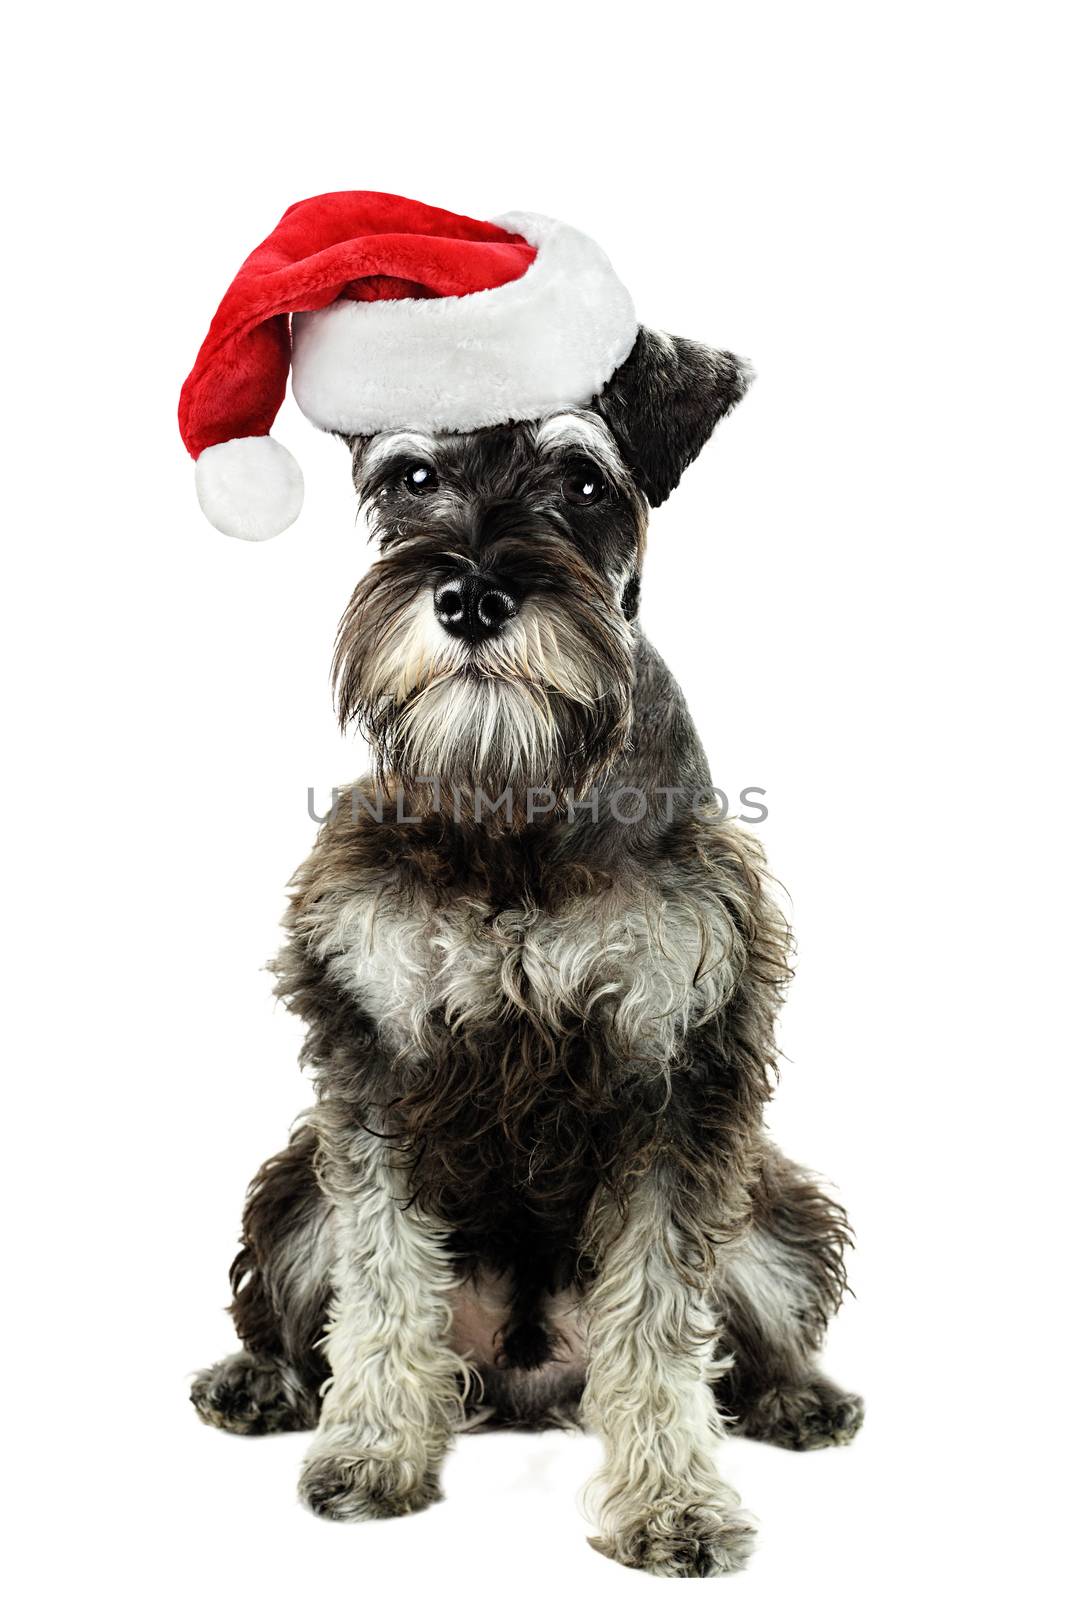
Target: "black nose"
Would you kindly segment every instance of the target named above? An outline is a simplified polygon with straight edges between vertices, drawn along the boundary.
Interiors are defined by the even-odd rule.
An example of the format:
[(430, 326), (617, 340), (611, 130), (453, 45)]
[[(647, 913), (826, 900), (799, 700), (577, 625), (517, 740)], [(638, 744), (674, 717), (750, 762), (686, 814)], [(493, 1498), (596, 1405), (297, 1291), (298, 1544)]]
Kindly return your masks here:
[(517, 614), (518, 603), (514, 595), (497, 580), (477, 574), (469, 574), (461, 578), (449, 579), (439, 586), (434, 595), (435, 613), (442, 626), (452, 635), (476, 642), (496, 635), (508, 620)]

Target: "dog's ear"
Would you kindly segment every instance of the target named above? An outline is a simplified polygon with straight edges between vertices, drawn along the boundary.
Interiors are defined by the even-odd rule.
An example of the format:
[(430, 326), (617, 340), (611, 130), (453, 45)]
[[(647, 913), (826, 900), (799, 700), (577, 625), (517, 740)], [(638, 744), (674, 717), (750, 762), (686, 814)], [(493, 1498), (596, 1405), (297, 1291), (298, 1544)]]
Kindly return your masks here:
[(610, 426), (626, 462), (651, 506), (660, 505), (677, 486), (684, 471), (698, 455), (717, 424), (742, 397), (754, 376), (745, 362), (728, 352), (714, 351), (698, 343), (640, 327), (633, 350), (592, 405)]
[(352, 462), (353, 474), (357, 471), (363, 455), (372, 436), (368, 435), (352, 435), (336, 432), (334, 436), (342, 442), (350, 452)]

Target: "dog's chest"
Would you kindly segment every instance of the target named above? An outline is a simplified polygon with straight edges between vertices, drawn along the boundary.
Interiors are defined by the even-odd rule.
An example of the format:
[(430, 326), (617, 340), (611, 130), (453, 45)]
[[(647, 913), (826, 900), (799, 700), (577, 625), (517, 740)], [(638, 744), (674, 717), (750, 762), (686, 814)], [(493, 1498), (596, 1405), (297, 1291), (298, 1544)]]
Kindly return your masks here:
[(721, 905), (712, 897), (666, 893), (651, 884), (636, 881), (593, 896), (578, 896), (552, 910), (530, 903), (497, 910), (476, 896), (458, 896), (442, 904), (429, 897), (358, 890), (319, 906), (314, 942), (336, 978), (378, 1025), (383, 1038), (395, 1051), (417, 1053), (442, 1025), (456, 1036), (526, 1017), (554, 1033), (594, 1027), (624, 1052), (668, 1060), (688, 1026), (712, 1013), (732, 986), (732, 931)]

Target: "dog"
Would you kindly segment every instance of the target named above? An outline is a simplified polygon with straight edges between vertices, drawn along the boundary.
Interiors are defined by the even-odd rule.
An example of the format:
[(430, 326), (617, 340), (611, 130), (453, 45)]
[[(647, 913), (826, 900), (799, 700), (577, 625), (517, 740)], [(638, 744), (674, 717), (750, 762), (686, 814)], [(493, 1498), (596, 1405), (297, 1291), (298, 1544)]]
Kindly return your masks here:
[(341, 723), (363, 728), (377, 759), (376, 773), (342, 793), (294, 882), (276, 990), (308, 1028), (302, 1060), (315, 1076), (316, 1103), (252, 1182), (231, 1281), (240, 1351), (197, 1376), (191, 1397), (203, 1421), (241, 1435), (315, 1428), (299, 1486), (304, 1503), (324, 1518), (355, 1520), (413, 1513), (439, 1498), (439, 1468), (458, 1428), (586, 1424), (603, 1438), (604, 1462), (594, 1486), (599, 1550), (626, 1566), (677, 1577), (723, 1574), (745, 1563), (754, 1528), (715, 1465), (725, 1430), (799, 1450), (846, 1443), (861, 1425), (863, 1404), (818, 1372), (819, 1342), (845, 1291), (845, 1211), (767, 1138), (762, 1121), (775, 1078), (774, 1019), (789, 975), (790, 940), (752, 835), (708, 805), (709, 766), (678, 687), (637, 623), (648, 511), (664, 501), (748, 384), (738, 358), (642, 327), (629, 357), (590, 405), (463, 434), (395, 432), (347, 438), (358, 496), (381, 548), (340, 622), (333, 674)]

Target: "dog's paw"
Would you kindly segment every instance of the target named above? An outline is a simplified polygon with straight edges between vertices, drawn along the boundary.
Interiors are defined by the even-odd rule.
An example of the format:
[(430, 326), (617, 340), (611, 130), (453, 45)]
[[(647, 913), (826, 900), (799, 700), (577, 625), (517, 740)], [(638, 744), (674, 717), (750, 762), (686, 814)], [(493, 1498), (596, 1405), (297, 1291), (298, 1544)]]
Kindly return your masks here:
[(741, 1570), (752, 1550), (756, 1527), (745, 1511), (689, 1505), (664, 1507), (629, 1525), (589, 1541), (594, 1549), (623, 1565), (659, 1576), (678, 1577), (713, 1577)]
[(190, 1398), (201, 1420), (210, 1425), (237, 1434), (252, 1435), (314, 1428), (318, 1406), (316, 1397), (303, 1387), (296, 1375), (275, 1361), (241, 1351), (198, 1373), (193, 1382)]
[(329, 1520), (356, 1521), (398, 1517), (422, 1510), (442, 1498), (436, 1475), (423, 1472), (407, 1462), (385, 1456), (373, 1456), (360, 1452), (357, 1444), (346, 1444), (343, 1439), (313, 1451), (304, 1462), (299, 1485), (300, 1498), (313, 1513)]
[(829, 1380), (815, 1374), (808, 1383), (792, 1388), (777, 1388), (761, 1396), (741, 1424), (741, 1431), (749, 1436), (793, 1450), (805, 1451), (847, 1444), (856, 1436), (864, 1420), (864, 1403), (859, 1396), (845, 1393)]

